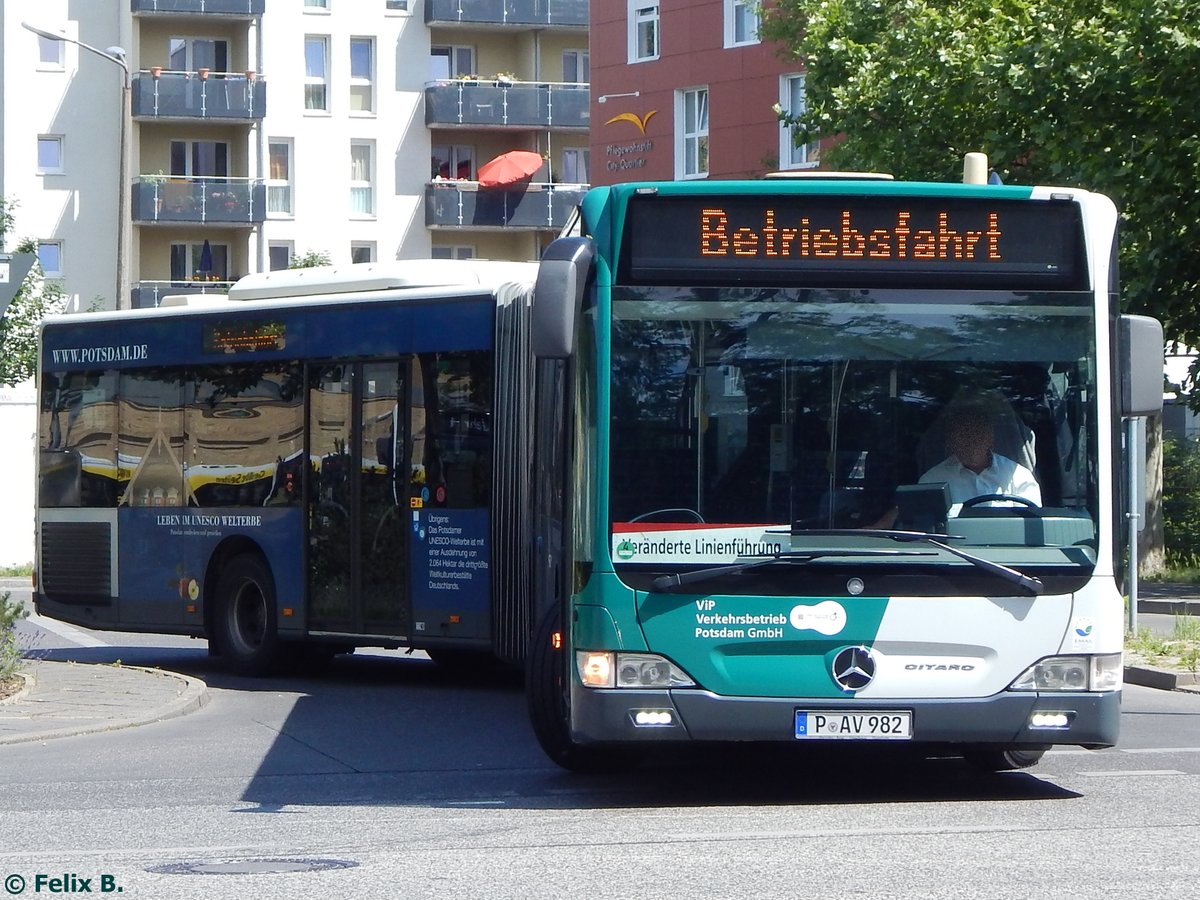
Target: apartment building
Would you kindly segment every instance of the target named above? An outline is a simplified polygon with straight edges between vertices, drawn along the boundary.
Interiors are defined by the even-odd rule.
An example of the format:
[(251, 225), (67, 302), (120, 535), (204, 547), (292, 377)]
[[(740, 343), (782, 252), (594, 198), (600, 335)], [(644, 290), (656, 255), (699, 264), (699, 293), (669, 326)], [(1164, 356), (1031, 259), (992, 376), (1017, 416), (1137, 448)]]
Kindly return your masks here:
[[(588, 181), (588, 0), (111, 0), (7, 2), (0, 9), (4, 93), (0, 113), (0, 194), (16, 204), (16, 235), (37, 237), (44, 271), (63, 282), (75, 308), (150, 307), (167, 294), (222, 290), (243, 274), (287, 266), (295, 257), (318, 252), (335, 263), (430, 256), (535, 259), (566, 221)], [(482, 186), (476, 179), (483, 164), (513, 149), (541, 155), (541, 168), (505, 183)]]
[(591, 38), (593, 57), (592, 184), (607, 184), (640, 180), (677, 180), (758, 177), (769, 171), (814, 168), (819, 164), (817, 144), (798, 144), (791, 129), (782, 126), (774, 108), (798, 111), (804, 104), (804, 75), (795, 62), (781, 58), (778, 45), (760, 39), (760, 4), (757, 0), (612, 0), (592, 5)]

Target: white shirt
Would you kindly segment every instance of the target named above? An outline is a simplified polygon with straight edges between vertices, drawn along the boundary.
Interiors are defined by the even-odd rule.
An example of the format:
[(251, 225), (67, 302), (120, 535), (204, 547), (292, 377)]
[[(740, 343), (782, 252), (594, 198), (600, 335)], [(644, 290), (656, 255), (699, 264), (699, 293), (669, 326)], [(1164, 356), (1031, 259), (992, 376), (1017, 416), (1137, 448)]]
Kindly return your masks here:
[(1022, 465), (994, 451), (991, 455), (991, 464), (981, 472), (977, 473), (963, 466), (955, 456), (950, 456), (923, 474), (918, 481), (922, 483), (945, 483), (949, 485), (951, 503), (958, 507), (950, 510), (951, 515), (957, 515), (960, 504), (975, 497), (992, 494), (1002, 494), (1019, 497), (1041, 506), (1040, 487), (1031, 471)]

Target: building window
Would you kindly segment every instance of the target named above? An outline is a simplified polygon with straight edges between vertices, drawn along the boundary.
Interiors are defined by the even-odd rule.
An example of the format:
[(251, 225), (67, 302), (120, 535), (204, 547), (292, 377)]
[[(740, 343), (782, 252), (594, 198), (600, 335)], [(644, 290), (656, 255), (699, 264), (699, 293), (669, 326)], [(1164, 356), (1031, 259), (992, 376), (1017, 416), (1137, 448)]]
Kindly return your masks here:
[(385, 10), (390, 12), (394, 11), (403, 12), (408, 12), (410, 0), (385, 0)]
[(447, 80), (475, 74), (475, 55), (473, 46), (431, 46), (431, 79), (436, 80)]
[(676, 96), (676, 169), (678, 178), (694, 178), (707, 177), (709, 169), (709, 93), (706, 87), (677, 91)]
[(590, 151), (586, 148), (565, 148), (562, 153), (562, 161), (561, 178), (564, 183), (575, 184), (589, 184), (588, 172), (590, 156)]
[(60, 174), (64, 172), (63, 155), (63, 136), (43, 135), (38, 137), (37, 153), (37, 174)]
[(628, 0), (628, 59), (630, 63), (657, 59), (660, 53), (659, 40), (659, 3), (642, 0)]
[(436, 145), (431, 146), (431, 178), (440, 178), (448, 180), (474, 180), (474, 147), (463, 145)]
[(374, 216), (373, 197), (374, 193), (373, 174), (373, 161), (374, 149), (373, 142), (363, 141), (352, 141), (350, 147), (350, 206), (352, 213), (357, 216)]
[(230, 69), (228, 41), (211, 39), (198, 39), (182, 37), (171, 37), (168, 41), (168, 69), (175, 71), (196, 71), (203, 67), (215, 72), (225, 72)]
[(63, 247), (61, 241), (39, 241), (37, 247), (38, 260), (44, 276), (50, 278), (61, 277), (63, 273)]
[(225, 178), (229, 176), (229, 155), (230, 145), (226, 142), (173, 140), (169, 142), (170, 172), (171, 176)]
[(330, 6), (330, 0), (304, 0), (303, 5), (306, 11), (328, 11)]
[(725, 0), (725, 29), (724, 47), (730, 47), (758, 43), (759, 16), (757, 0)]
[(268, 144), (269, 168), (267, 183), (267, 211), (269, 215), (290, 216), (294, 215), (292, 180), (292, 142), (288, 140), (271, 140)]
[(587, 84), (590, 80), (590, 58), (588, 50), (569, 49), (563, 51), (563, 82), (569, 84)]
[(373, 93), (374, 41), (370, 38), (350, 38), (350, 111), (355, 112), (373, 112)]
[(293, 255), (294, 249), (292, 242), (271, 242), (268, 246), (268, 263), (270, 271), (286, 270), (289, 266)]
[(176, 282), (205, 281), (214, 281), (225, 282), (229, 281), (229, 266), (230, 250), (229, 245), (210, 241), (199, 242), (171, 243), (170, 249), (171, 281)]
[(442, 259), (446, 260), (453, 259), (471, 259), (475, 257), (475, 247), (468, 245), (436, 245), (431, 248), (431, 257), (434, 259)]
[(328, 111), (328, 38), (320, 36), (305, 36), (305, 109)]
[[(819, 164), (819, 141), (814, 140), (806, 143), (797, 143), (801, 135), (797, 128), (785, 125), (782, 129), (780, 152), (780, 168), (784, 169), (814, 167)], [(805, 86), (805, 76), (801, 74), (784, 76), (781, 80), (780, 108), (786, 113), (796, 115), (802, 114), (806, 109)]]
[(375, 262), (375, 256), (376, 246), (374, 242), (352, 242), (350, 248), (351, 262), (355, 264)]
[(39, 49), (39, 59), (38, 68), (44, 70), (55, 70), (60, 71), (65, 69), (64, 41), (52, 40), (38, 35)]

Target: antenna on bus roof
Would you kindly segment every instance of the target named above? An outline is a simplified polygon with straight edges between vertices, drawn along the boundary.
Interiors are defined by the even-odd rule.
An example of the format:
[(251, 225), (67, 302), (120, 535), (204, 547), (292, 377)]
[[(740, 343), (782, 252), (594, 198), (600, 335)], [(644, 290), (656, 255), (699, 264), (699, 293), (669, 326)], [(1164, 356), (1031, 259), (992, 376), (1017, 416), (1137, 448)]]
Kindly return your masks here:
[(986, 154), (978, 152), (970, 152), (964, 155), (963, 174), (963, 184), (983, 185), (988, 183), (988, 158)]

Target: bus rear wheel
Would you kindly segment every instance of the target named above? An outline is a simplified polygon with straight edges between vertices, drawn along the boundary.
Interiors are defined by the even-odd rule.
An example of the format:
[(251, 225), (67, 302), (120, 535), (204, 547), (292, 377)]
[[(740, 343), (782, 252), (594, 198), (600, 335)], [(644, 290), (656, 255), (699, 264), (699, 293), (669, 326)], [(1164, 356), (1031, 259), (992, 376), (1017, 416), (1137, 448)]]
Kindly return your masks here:
[(217, 606), (214, 630), (219, 652), (229, 667), (238, 674), (254, 677), (266, 675), (273, 671), (279, 662), (281, 648), (277, 630), (275, 589), (270, 569), (262, 558), (256, 555), (245, 554), (233, 558), (223, 567), (218, 577), (216, 592)]
[(597, 745), (581, 745), (570, 737), (569, 687), (567, 661), (562, 641), (554, 638), (560, 627), (557, 609), (551, 608), (544, 617), (533, 638), (526, 669), (526, 693), (531, 723), (539, 744), (550, 759), (563, 768), (580, 773), (609, 772), (624, 768), (625, 758), (619, 749)]

